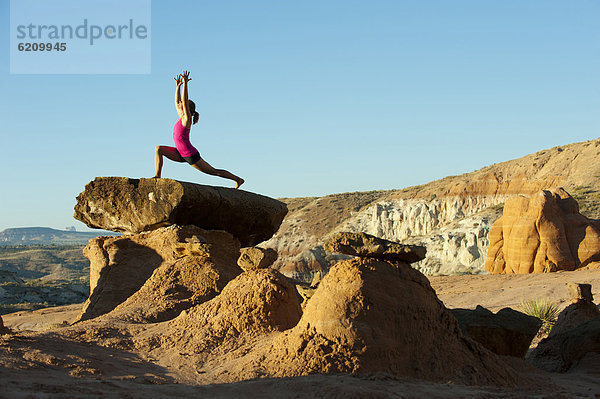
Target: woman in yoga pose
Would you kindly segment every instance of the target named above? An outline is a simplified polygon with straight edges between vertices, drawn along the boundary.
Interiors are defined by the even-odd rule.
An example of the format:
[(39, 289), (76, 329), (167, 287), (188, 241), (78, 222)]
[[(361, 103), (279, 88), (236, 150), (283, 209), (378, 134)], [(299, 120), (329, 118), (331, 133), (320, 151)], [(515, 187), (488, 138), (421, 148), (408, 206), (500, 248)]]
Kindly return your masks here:
[(207, 174), (222, 177), (235, 181), (236, 190), (240, 185), (244, 183), (243, 179), (223, 169), (216, 169), (200, 157), (199, 151), (190, 143), (189, 137), (191, 125), (197, 123), (199, 115), (195, 108), (195, 103), (188, 99), (188, 82), (192, 80), (189, 76), (189, 71), (183, 71), (183, 73), (174, 78), (176, 82), (175, 105), (179, 118), (174, 127), (173, 132), (173, 138), (175, 143), (175, 147), (165, 146), (157, 146), (155, 149), (155, 177), (160, 179), (163, 162), (163, 155), (174, 162), (187, 162), (198, 170)]

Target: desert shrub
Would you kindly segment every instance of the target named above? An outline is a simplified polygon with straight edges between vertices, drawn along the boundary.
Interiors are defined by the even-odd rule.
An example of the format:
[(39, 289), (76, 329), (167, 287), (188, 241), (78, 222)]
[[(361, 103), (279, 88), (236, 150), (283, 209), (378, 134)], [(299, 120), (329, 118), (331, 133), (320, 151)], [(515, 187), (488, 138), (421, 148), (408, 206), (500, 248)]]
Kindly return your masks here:
[(557, 319), (559, 312), (559, 306), (545, 299), (535, 299), (530, 301), (522, 301), (519, 307), (520, 311), (528, 315), (536, 317), (542, 321), (542, 325), (537, 335), (543, 335), (549, 333)]

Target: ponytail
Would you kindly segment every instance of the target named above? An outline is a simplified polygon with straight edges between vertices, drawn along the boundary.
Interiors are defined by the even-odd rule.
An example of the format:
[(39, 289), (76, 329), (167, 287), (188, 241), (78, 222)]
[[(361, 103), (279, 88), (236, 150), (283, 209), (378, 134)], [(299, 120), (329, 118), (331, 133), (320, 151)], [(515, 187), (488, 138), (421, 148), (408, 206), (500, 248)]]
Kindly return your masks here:
[(196, 124), (198, 122), (199, 118), (199, 114), (200, 113), (196, 112), (196, 108), (195, 104), (192, 100), (188, 100), (188, 102), (189, 110), (192, 116), (192, 120), (193, 124)]

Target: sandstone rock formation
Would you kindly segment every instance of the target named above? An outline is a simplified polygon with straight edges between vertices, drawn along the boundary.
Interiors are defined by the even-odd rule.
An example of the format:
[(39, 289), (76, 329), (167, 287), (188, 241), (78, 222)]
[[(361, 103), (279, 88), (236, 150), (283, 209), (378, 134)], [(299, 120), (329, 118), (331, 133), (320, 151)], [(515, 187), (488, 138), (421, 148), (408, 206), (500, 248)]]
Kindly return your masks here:
[(270, 248), (265, 249), (257, 247), (248, 247), (241, 249), (241, 254), (237, 262), (238, 266), (239, 266), (245, 271), (266, 268), (272, 265), (275, 260), (277, 259), (278, 255), (276, 251)]
[(341, 232), (332, 236), (325, 244), (324, 249), (330, 252), (346, 254), (347, 255), (372, 258), (391, 261), (401, 261), (407, 263), (412, 263), (420, 261), (425, 258), (426, 250), (424, 246), (409, 245), (405, 245), (393, 242), (363, 233)]
[(583, 206), (587, 217), (600, 218), (599, 194), (600, 188), (600, 176), (597, 172), (597, 153), (600, 147), (600, 139), (540, 151), (521, 158), (488, 166), (473, 172), (457, 176), (451, 176), (422, 185), (399, 190), (362, 192), (327, 195), (323, 197), (281, 199), (288, 204), (290, 212), (273, 238), (261, 245), (276, 249), (279, 256), (273, 267), (292, 277), (309, 282), (317, 271), (324, 272), (338, 260), (323, 256), (322, 247), (328, 236), (339, 231), (363, 232), (396, 242), (425, 245), (427, 249), (427, 258), (411, 265), (428, 275), (484, 272), (484, 266), (489, 243), (488, 232), (502, 210), (502, 204), (509, 198), (516, 195), (530, 195), (550, 187), (563, 186), (572, 193)]
[(78, 321), (90, 319), (109, 312), (128, 299), (113, 315), (118, 315), (121, 319), (150, 322), (165, 320), (176, 316), (180, 311), (213, 297), (232, 279), (243, 271), (235, 264), (239, 254), (239, 242), (227, 232), (203, 230), (195, 226), (172, 226), (153, 231), (124, 237), (101, 237), (91, 240), (84, 250), (84, 255), (90, 259), (90, 283), (91, 293), (84, 305)]
[(458, 321), (461, 329), (465, 334), (496, 354), (520, 357), (524, 357), (532, 341), (542, 324), (540, 320), (535, 317), (529, 316), (509, 308), (503, 308), (495, 314), (481, 306), (477, 306), (476, 310), (462, 309), (450, 309)]
[(207, 186), (168, 179), (132, 179), (121, 177), (99, 177), (87, 184), (85, 190), (77, 198), (74, 217), (90, 227), (133, 234), (175, 224), (182, 225), (193, 225), (209, 230), (226, 230), (237, 238), (244, 247), (255, 245), (272, 237), (279, 227), (288, 210), (285, 204), (271, 198), (241, 190), (219, 187)]
[(531, 273), (550, 272), (560, 270), (572, 270), (600, 259), (600, 230), (597, 224), (579, 213), (577, 202), (564, 189), (542, 190), (530, 197), (520, 196), (507, 200), (502, 217), (495, 222), (489, 234), (490, 245), (486, 262), (485, 269), (492, 273)]
[(515, 370), (501, 359), (462, 334), (456, 320), (436, 297), (426, 278), (407, 264), (400, 262), (390, 263), (368, 258), (355, 258), (337, 263), (323, 279), (301, 314), (297, 296), (289, 282), (279, 273), (270, 269), (251, 270), (243, 273), (233, 280), (214, 298), (183, 312), (171, 321), (146, 327), (142, 333), (134, 337), (132, 345), (157, 354), (165, 353), (170, 362), (176, 361), (194, 365), (195, 374), (203, 383), (232, 382), (260, 377), (287, 377), (319, 373), (388, 373), (395, 376), (410, 376), (428, 380), (472, 384), (516, 385), (520, 379)]
[[(161, 346), (165, 348), (173, 347), (183, 352), (199, 354), (204, 357), (213, 356), (217, 353), (222, 355), (239, 348), (247, 340), (276, 331), (283, 331), (295, 326), (301, 317), (301, 311), (298, 297), (292, 284), (279, 272), (269, 269), (246, 271), (229, 283), (217, 297), (182, 313), (179, 317), (169, 322), (168, 328), (170, 332), (167, 337), (160, 337)], [(148, 342), (157, 341), (155, 336)]]
[(414, 376), (435, 381), (460, 381), (470, 384), (488, 383), (513, 384), (519, 377), (500, 360), (462, 335), (455, 319), (437, 298), (423, 275), (406, 264), (398, 262), (394, 264), (367, 258), (356, 258), (337, 263), (322, 280), (314, 295), (308, 302), (297, 325), (287, 331), (267, 337), (255, 344), (250, 351), (240, 350), (243, 355), (230, 360), (219, 369), (213, 366), (218, 360), (209, 358), (202, 369), (216, 380), (233, 380), (231, 376), (236, 375), (245, 379), (259, 376), (284, 377), (317, 373), (383, 372), (398, 376)]

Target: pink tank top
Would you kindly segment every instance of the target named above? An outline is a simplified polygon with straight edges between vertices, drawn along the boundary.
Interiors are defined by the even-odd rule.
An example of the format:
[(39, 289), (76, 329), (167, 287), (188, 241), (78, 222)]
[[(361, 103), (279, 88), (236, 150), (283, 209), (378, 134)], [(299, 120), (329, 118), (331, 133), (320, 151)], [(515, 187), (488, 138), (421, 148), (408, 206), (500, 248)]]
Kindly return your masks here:
[(175, 144), (176, 148), (182, 157), (189, 157), (199, 152), (195, 147), (193, 147), (189, 139), (190, 129), (183, 126), (179, 118), (174, 126), (173, 133), (173, 137)]

